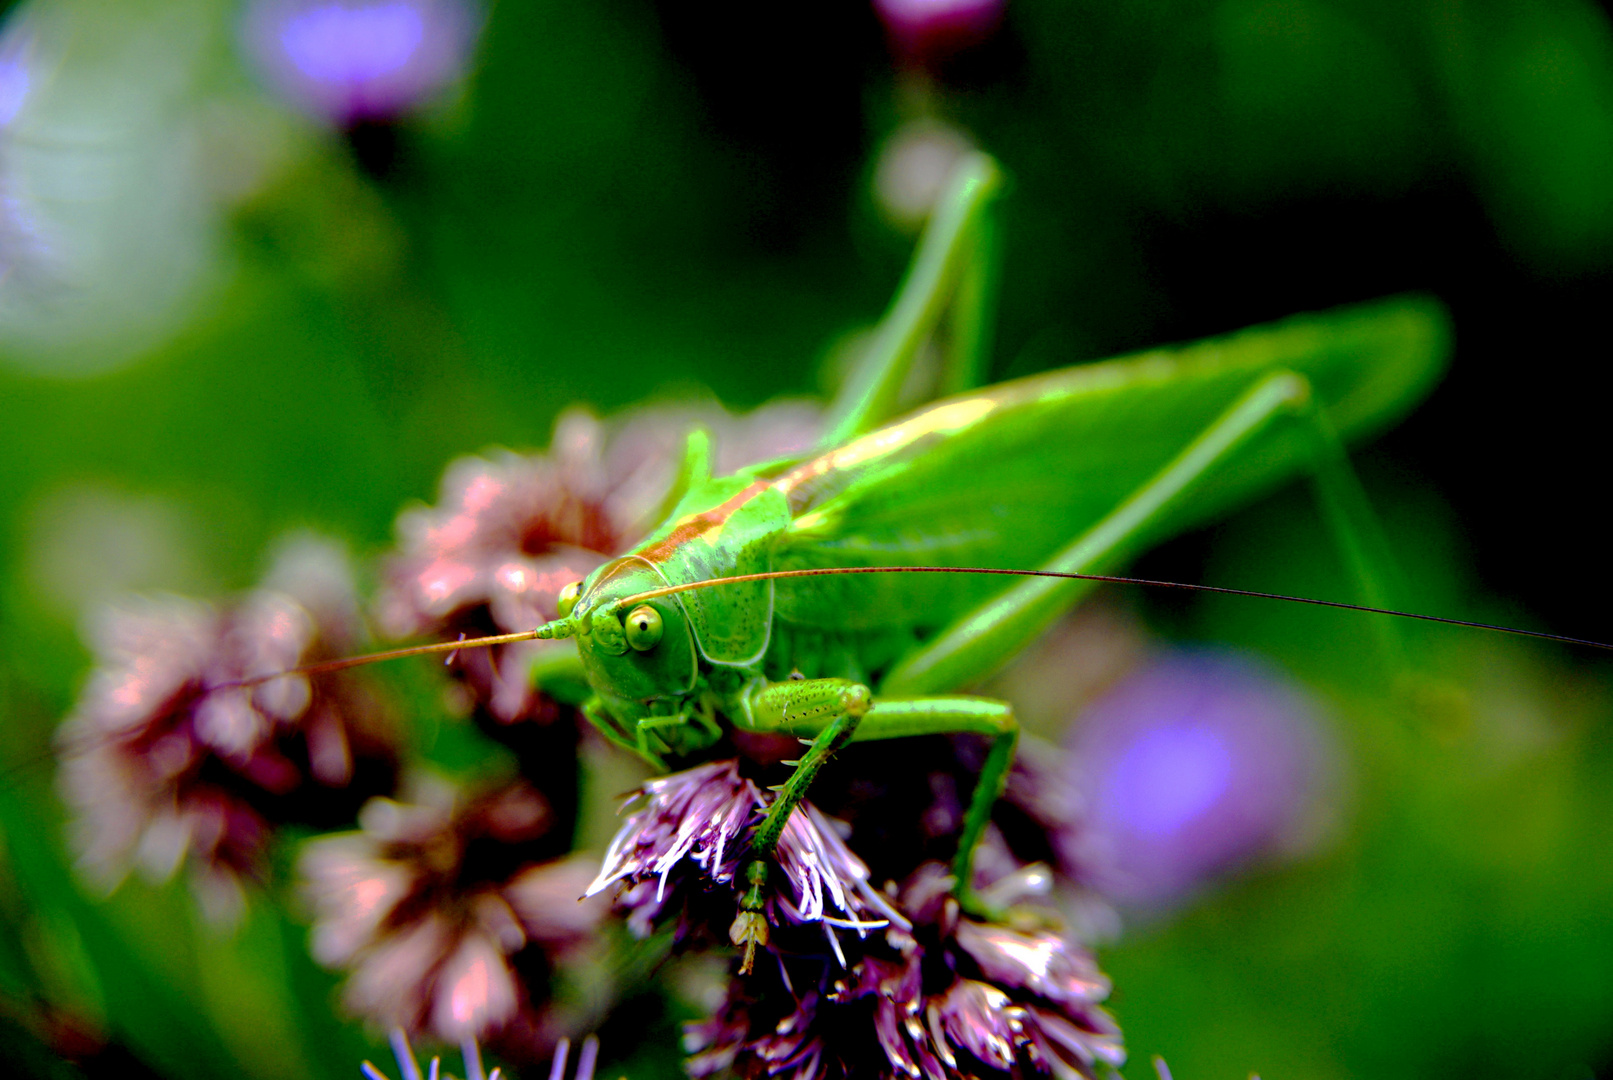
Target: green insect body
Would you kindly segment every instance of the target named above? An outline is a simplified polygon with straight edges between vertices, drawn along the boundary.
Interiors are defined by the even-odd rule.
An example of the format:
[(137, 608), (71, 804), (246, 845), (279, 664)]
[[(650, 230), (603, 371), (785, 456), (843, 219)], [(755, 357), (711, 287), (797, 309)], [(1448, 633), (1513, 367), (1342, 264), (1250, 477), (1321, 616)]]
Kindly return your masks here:
[[(820, 449), (805, 459), (763, 464), (726, 477), (709, 477), (704, 435), (690, 436), (679, 499), (663, 526), (635, 551), (601, 567), (562, 597), (561, 612), (538, 636), (573, 638), (593, 696), (584, 711), (608, 738), (662, 764), (713, 746), (724, 728), (789, 733), (810, 744), (753, 838), (749, 889), (733, 937), (749, 951), (766, 937), (761, 913), (767, 858), (817, 771), (846, 741), (972, 731), (994, 740), (965, 819), (954, 869), (960, 899), (967, 905), (972, 853), (1011, 762), (1018, 727), (1007, 703), (958, 693), (987, 677), (1093, 586), (1086, 581), (931, 573), (866, 573), (776, 578), (670, 590), (776, 571), (908, 566), (1038, 568), (1068, 573), (1108, 573), (1150, 543), (1201, 522), (1300, 472), (1312, 473), (1368, 603), (1381, 600), (1385, 572), (1339, 440), (1381, 427), (1411, 405), (1439, 374), (1447, 346), (1443, 317), (1431, 303), (1405, 299), (1295, 319), (1197, 344), (1082, 366), (975, 390), (966, 385), (981, 366), (992, 271), (985, 257), (997, 173), (987, 158), (972, 159), (933, 221), (871, 358), (831, 413), (837, 418)], [(959, 392), (893, 422), (891, 401), (919, 346), (951, 314), (948, 381)]]

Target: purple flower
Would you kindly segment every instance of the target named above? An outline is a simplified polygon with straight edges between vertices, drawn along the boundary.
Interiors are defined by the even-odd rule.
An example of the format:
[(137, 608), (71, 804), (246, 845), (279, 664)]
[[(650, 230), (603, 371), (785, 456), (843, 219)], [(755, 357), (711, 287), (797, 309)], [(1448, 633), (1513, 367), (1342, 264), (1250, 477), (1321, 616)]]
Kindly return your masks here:
[(539, 860), (539, 843), (554, 822), (543, 796), (524, 783), (517, 783), (467, 798), (443, 786), (426, 787), (414, 803), (373, 800), (361, 814), (362, 831), (319, 838), (306, 845), (299, 866), (304, 895), (315, 915), (310, 949), (319, 963), (350, 972), (343, 996), (349, 1010), (375, 1022), (452, 1041), (498, 1037), (528, 1058), (541, 1057), (560, 1035), (558, 1019), (542, 1013), (546, 987), (526, 985), (516, 971), (533, 967), (519, 956), (530, 949), (545, 967), (575, 959), (588, 943), (605, 905), (577, 900), (594, 871), (590, 862), (577, 858)]
[(359, 121), (391, 118), (428, 102), (466, 72), (480, 20), (467, 0), (253, 0), (244, 18), (245, 47), (277, 90), (297, 106), (343, 127)]
[(1147, 661), (1082, 714), (1067, 740), (1085, 805), (1081, 824), (1064, 832), (1060, 853), (1106, 895), (1132, 904), (1159, 905), (1188, 893), (1205, 881), (1275, 847), (1292, 846), (1316, 816), (1317, 792), (1327, 775), (1325, 747), (1311, 702), (1288, 681), (1248, 658), (1208, 652), (1174, 652)]
[(643, 798), (646, 804), (624, 822), (609, 846), (599, 874), (586, 892), (594, 896), (616, 882), (655, 881), (654, 903), (664, 902), (671, 873), (687, 860), (708, 882), (732, 883), (739, 859), (747, 847), (747, 831), (765, 804), (757, 785), (740, 775), (736, 759), (710, 763), (648, 781), (633, 798)]
[(283, 589), (260, 588), (226, 611), (176, 597), (131, 600), (102, 612), (92, 627), (92, 647), (101, 661), (58, 734), (63, 797), (75, 814), (71, 832), (85, 873), (110, 888), (137, 864), (153, 879), (166, 878), (188, 856), (199, 901), (211, 918), (228, 921), (242, 901), (241, 880), (262, 877), (269, 834), (278, 822), (326, 823), (350, 814), (366, 791), (390, 790), (394, 768), (392, 733), (378, 702), (355, 675), (286, 676), (243, 687), (240, 683), (352, 648), (359, 630), (344, 561), (323, 544), (303, 543), (287, 548), (268, 580)]
[[(736, 981), (715, 1017), (685, 1029), (691, 1076), (702, 1077), (722, 1072), (806, 1080), (875, 1076), (892, 1080), (945, 1080), (988, 1075), (1090, 1077), (1124, 1062), (1124, 1050), (1114, 1021), (1098, 1006), (1110, 989), (1088, 952), (1050, 925), (1050, 913), (1017, 907), (1012, 927), (964, 917), (949, 892), (951, 881), (941, 864), (929, 863), (913, 875), (899, 894), (903, 917), (878, 936), (863, 941), (844, 968), (811, 956), (776, 954), (776, 965), (760, 967), (751, 981)], [(1037, 892), (1026, 884), (1036, 875), (1022, 875), (1003, 895)]]
[[(726, 929), (737, 911), (736, 879), (749, 855), (749, 831), (762, 817), (771, 800), (740, 773), (737, 759), (707, 764), (649, 781), (633, 799), (643, 798), (645, 805), (626, 820), (609, 847), (600, 872), (586, 893), (593, 897), (617, 882), (625, 884), (616, 905), (626, 912), (630, 926), (642, 936), (669, 909), (669, 900), (721, 886), (720, 912), (712, 915)], [(835, 824), (809, 803), (802, 803), (786, 822), (775, 853), (779, 876), (768, 902), (766, 920), (774, 926), (819, 924), (832, 953), (845, 963), (837, 928), (855, 930), (860, 937), (901, 917), (870, 883), (868, 867), (847, 847)]]

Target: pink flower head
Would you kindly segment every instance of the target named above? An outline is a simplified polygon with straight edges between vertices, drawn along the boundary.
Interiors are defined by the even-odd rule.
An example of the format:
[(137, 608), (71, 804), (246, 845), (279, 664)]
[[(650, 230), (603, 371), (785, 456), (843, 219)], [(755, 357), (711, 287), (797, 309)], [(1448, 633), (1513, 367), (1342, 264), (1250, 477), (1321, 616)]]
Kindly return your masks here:
[(686, 1028), (689, 1073), (699, 1078), (720, 1072), (808, 1080), (878, 1077), (884, 1080), (949, 1080), (981, 1076), (1092, 1078), (1122, 1064), (1125, 1057), (1117, 1027), (1100, 1005), (1110, 989), (1089, 953), (1045, 919), (1040, 922), (1023, 909), (1012, 927), (963, 916), (948, 891), (951, 882), (943, 866), (925, 863), (899, 893), (901, 909), (908, 917), (860, 946), (844, 968), (808, 956), (779, 956), (775, 967), (758, 967), (760, 987), (736, 981), (715, 1017)]
[(561, 1033), (541, 1011), (547, 987), (527, 985), (517, 972), (519, 954), (542, 958), (541, 969), (571, 959), (588, 943), (604, 905), (578, 901), (594, 867), (580, 858), (542, 859), (542, 841), (553, 822), (547, 804), (533, 788), (520, 782), (468, 799), (442, 787), (425, 790), (417, 803), (372, 800), (361, 817), (362, 831), (320, 838), (306, 845), (298, 868), (315, 917), (310, 949), (321, 964), (349, 971), (343, 999), (353, 1012), (377, 1023), (456, 1042), (504, 1035), (536, 1047), (551, 1046)]
[[(1015, 866), (1009, 858), (996, 859), (1004, 876), (982, 882), (981, 894), (1025, 914), (1009, 926), (963, 915), (939, 886), (951, 880), (937, 863), (918, 868), (900, 894), (904, 907), (912, 913), (916, 927), (911, 937), (890, 936), (910, 967), (927, 951), (941, 951), (953, 978), (927, 983), (922, 1008), (923, 1034), (912, 1024), (903, 1025), (904, 1039), (893, 1039), (889, 1048), (895, 1062), (900, 1047), (925, 1075), (976, 1076), (982, 1068), (1020, 1076), (1093, 1076), (1126, 1060), (1118, 1028), (1100, 1005), (1111, 989), (1091, 954), (1058, 925), (1051, 912), (1035, 907), (1035, 899), (1049, 887), (1046, 867)], [(943, 1064), (939, 1074), (930, 1071), (932, 1059)]]
[(389, 119), (428, 102), (465, 73), (479, 28), (479, 17), (467, 0), (252, 0), (244, 20), (245, 46), (275, 88), (299, 108), (344, 127), (363, 120)]
[(290, 675), (249, 682), (352, 647), (359, 627), (344, 564), (327, 546), (307, 542), (288, 548), (268, 580), (289, 591), (261, 588), (227, 610), (180, 598), (132, 599), (102, 612), (91, 629), (100, 662), (58, 735), (63, 797), (74, 812), (73, 834), (83, 870), (106, 886), (113, 886), (136, 864), (157, 880), (169, 876), (188, 855), (193, 868), (192, 883), (208, 915), (227, 921), (240, 906), (240, 879), (260, 876), (271, 828), (279, 822), (323, 823), (355, 794), (391, 787), (394, 757), (391, 732), (378, 702), (355, 674)]
[[(753, 461), (799, 451), (811, 445), (819, 425), (815, 408), (780, 402), (739, 419), (714, 406), (658, 407), (627, 415), (610, 427), (580, 409), (566, 413), (557, 422), (550, 449), (545, 454), (498, 453), (458, 460), (444, 474), (438, 506), (409, 509), (397, 519), (398, 551), (388, 562), (381, 612), (382, 626), (393, 636), (527, 631), (555, 617), (559, 591), (648, 534), (673, 480), (689, 430), (699, 424), (713, 434), (716, 470), (726, 472)], [(545, 649), (571, 647), (562, 643), (530, 642), (488, 650), (466, 650), (458, 659), (473, 690), (498, 722), (507, 723), (551, 711), (531, 687), (526, 671)]]

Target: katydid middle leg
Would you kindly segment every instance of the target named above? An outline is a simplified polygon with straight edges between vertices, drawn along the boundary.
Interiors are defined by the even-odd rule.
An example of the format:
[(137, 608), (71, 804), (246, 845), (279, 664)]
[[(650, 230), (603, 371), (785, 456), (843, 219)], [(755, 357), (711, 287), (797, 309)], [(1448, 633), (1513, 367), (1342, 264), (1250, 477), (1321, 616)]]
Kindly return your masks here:
[(934, 734), (975, 734), (990, 737), (991, 744), (970, 799), (953, 862), (954, 891), (965, 910), (975, 910), (972, 891), (974, 857), (994, 805), (1004, 789), (1012, 763), (1020, 728), (1010, 703), (985, 697), (953, 695), (915, 698), (878, 698), (851, 740), (860, 742)]
[(796, 762), (793, 774), (778, 790), (778, 795), (752, 838), (752, 850), (760, 858), (770, 858), (792, 810), (801, 802), (821, 767), (855, 734), (871, 703), (871, 693), (866, 686), (842, 678), (815, 678), (751, 686), (744, 695), (738, 725), (749, 731), (786, 733), (810, 740), (807, 752)]

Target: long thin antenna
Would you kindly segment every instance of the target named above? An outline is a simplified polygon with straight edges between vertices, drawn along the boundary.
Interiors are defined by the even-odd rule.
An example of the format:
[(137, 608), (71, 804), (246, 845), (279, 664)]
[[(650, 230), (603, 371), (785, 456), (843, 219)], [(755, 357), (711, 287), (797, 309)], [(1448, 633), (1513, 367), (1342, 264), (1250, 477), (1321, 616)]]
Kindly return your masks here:
[(462, 637), (454, 641), (430, 643), (318, 662), (278, 672), (208, 685), (208, 691), (254, 687), (283, 677), (318, 675), (372, 663), (419, 655), (453, 653), (466, 648), (486, 647), (537, 639), (539, 629), (473, 638)]
[(1571, 636), (1486, 623), (1344, 602), (1237, 588), (1114, 575), (1089, 574), (1044, 570), (976, 567), (966, 568), (930, 566), (811, 568), (755, 573), (661, 587), (619, 600), (615, 606), (620, 607), (659, 597), (718, 585), (801, 577), (872, 573), (958, 573), (1079, 580), (1115, 584), (1167, 588), (1206, 593), (1291, 602), (1363, 613), (1383, 615), (1495, 632), (1613, 651), (1613, 644)]
[[(1124, 576), (1006, 568), (919, 566), (809, 568), (766, 572), (666, 586), (637, 594), (613, 602), (617, 608), (664, 596), (729, 584), (819, 576), (882, 573), (956, 573), (1061, 579), (1160, 588), (1279, 601), (1449, 625), (1613, 652), (1613, 644), (1579, 637), (1351, 603), (1245, 589)], [(211, 685), (208, 690), (248, 688), (285, 677), (318, 675), (377, 662), (411, 656), (437, 654), (552, 637), (565, 620), (557, 620), (531, 630), (406, 647), (309, 664), (279, 672)], [(38, 762), (25, 762), (0, 772), (1, 780)]]
[[(1160, 588), (1279, 601), (1456, 626), (1609, 651), (1613, 651), (1613, 644), (1574, 636), (1344, 602), (1245, 589), (1124, 576), (1006, 568), (922, 566), (895, 566), (887, 567), (833, 567), (770, 571), (666, 586), (639, 593), (614, 602), (617, 609), (656, 598), (701, 589), (752, 582), (821, 576), (886, 573), (947, 573), (1049, 578)], [(324, 674), (370, 663), (418, 655), (438, 654), (554, 637), (562, 619), (531, 630), (413, 646), (310, 664), (276, 673), (218, 684), (209, 689), (253, 687), (282, 677)]]
[[(250, 688), (282, 678), (319, 675), (368, 664), (412, 656), (447, 653), (452, 654), (464, 648), (486, 647), (537, 639), (538, 629), (524, 631), (466, 639), (463, 635), (456, 641), (430, 643), (312, 663), (273, 673), (204, 685), (204, 692)], [(54, 749), (0, 771), (0, 782), (6, 781), (14, 774), (25, 771), (52, 758), (62, 751), (74, 751), (81, 745), (92, 747), (102, 742), (113, 742), (117, 739), (100, 736), (82, 744), (58, 743)]]

